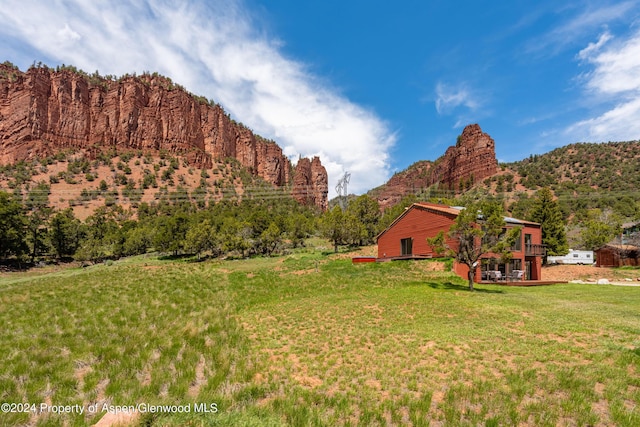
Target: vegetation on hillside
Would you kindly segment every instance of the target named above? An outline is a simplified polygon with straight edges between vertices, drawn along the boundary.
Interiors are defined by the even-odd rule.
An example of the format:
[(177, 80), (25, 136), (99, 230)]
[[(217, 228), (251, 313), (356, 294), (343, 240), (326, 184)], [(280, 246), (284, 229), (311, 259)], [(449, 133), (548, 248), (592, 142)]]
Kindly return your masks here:
[[(340, 209), (340, 219), (331, 212), (323, 214), (314, 207), (300, 205), (284, 190), (277, 189), (254, 178), (233, 159), (213, 170), (202, 170), (198, 176), (189, 168), (190, 181), (200, 179), (199, 186), (189, 192), (178, 158), (161, 153), (159, 161), (141, 153), (122, 153), (114, 159), (105, 152), (92, 161), (76, 153), (60, 153), (54, 158), (46, 158), (38, 162), (24, 162), (0, 168), (0, 183), (5, 182), (14, 193), (0, 190), (0, 221), (3, 225), (0, 258), (22, 264), (39, 260), (68, 259), (99, 261), (155, 251), (175, 255), (194, 254), (198, 256), (228, 256), (244, 258), (249, 256), (278, 254), (297, 247), (310, 235), (331, 235), (335, 246), (372, 244), (380, 230), (380, 210), (376, 201), (365, 195), (352, 200), (345, 212)], [(80, 195), (81, 200), (70, 200), (68, 206), (50, 200), (68, 194), (58, 188), (53, 192), (56, 181), (35, 181), (34, 177), (48, 173), (49, 167), (62, 164), (64, 168), (56, 176), (62, 175), (72, 183), (87, 183)], [(92, 214), (80, 221), (72, 210), (77, 204), (93, 203)], [(138, 181), (128, 177), (130, 167), (145, 167), (145, 172)], [(108, 167), (113, 173), (113, 180), (100, 179), (98, 169)], [(153, 187), (158, 187), (156, 195), (150, 202), (141, 200)]]
[(597, 144), (593, 143), (582, 143), (565, 146), (542, 155), (533, 155), (522, 161), (502, 165), (515, 173), (514, 183), (522, 185), (526, 190), (537, 190), (544, 187), (550, 187), (558, 199), (565, 216), (576, 222), (586, 219), (590, 209), (609, 210), (625, 218), (639, 217), (640, 213), (640, 141)]

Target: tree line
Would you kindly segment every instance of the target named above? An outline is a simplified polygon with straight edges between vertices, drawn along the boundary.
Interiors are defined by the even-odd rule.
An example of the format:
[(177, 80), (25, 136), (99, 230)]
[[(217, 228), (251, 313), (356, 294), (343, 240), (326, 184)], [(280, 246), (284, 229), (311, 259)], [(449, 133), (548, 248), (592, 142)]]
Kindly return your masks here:
[(343, 245), (355, 246), (373, 243), (380, 229), (380, 210), (377, 201), (366, 195), (356, 198), (344, 212), (334, 209), (323, 214), (314, 207), (302, 205), (290, 197), (222, 201), (203, 207), (186, 199), (172, 201), (164, 200), (152, 203), (140, 203), (136, 215), (116, 204), (101, 206), (83, 221), (76, 218), (72, 209), (55, 210), (49, 204), (49, 185), (41, 183), (22, 196), (0, 190), (0, 260), (11, 259), (26, 263), (33, 263), (40, 259), (76, 260), (96, 262), (155, 251), (172, 255), (219, 256), (233, 256), (242, 258), (252, 256), (269, 256), (302, 246), (307, 238), (315, 235), (328, 237), (336, 246)]

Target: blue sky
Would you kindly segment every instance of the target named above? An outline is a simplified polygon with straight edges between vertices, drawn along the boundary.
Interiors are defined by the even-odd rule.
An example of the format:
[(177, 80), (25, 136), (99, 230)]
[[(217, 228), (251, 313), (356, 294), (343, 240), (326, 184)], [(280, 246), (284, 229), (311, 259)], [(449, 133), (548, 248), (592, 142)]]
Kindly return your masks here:
[(385, 182), (394, 173), (419, 160), (435, 160), (453, 143), (466, 124), (477, 123), (494, 138), (499, 161), (513, 161), (575, 142), (640, 140), (640, 1), (524, 1), (429, 1), (329, 0), (319, 1), (265, 0), (195, 0), (179, 2), (164, 0), (115, 1), (63, 0), (52, 1), (4, 0), (0, 13), (0, 61), (9, 60), (25, 71), (35, 60), (51, 66), (70, 63), (88, 72), (119, 75), (152, 70), (168, 76), (192, 92), (220, 102), (231, 115), (265, 137), (274, 138), (294, 161), (300, 156), (320, 155), (330, 175), (330, 197), (334, 197), (333, 187), (344, 171), (351, 172), (350, 192), (361, 193)]

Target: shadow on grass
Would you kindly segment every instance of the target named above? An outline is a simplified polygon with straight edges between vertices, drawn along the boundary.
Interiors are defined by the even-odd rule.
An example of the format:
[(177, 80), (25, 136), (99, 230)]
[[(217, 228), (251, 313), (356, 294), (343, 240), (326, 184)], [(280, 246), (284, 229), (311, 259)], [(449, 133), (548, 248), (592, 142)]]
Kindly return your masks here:
[[(457, 284), (450, 282), (428, 282), (427, 285), (434, 289), (452, 290), (461, 291), (465, 291), (470, 292), (468, 285), (463, 285)], [(500, 294), (505, 292), (502, 290), (498, 290), (478, 288), (474, 286), (474, 292), (483, 293), (491, 293)]]

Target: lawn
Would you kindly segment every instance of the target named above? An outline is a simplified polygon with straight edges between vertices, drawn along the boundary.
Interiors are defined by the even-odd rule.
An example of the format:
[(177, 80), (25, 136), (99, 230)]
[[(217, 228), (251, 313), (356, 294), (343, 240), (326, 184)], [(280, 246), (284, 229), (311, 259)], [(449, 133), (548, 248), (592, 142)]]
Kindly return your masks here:
[[(228, 261), (168, 260), (141, 256), (109, 264), (36, 275), (0, 275), (0, 403), (42, 405), (79, 405), (85, 413), (0, 413), (0, 425), (91, 425), (115, 406), (147, 405), (139, 422), (154, 425), (415, 425), (605, 425), (638, 426), (640, 417), (640, 287), (569, 284), (527, 288), (480, 285), (470, 293), (463, 280), (436, 268), (438, 260), (352, 265), (348, 258), (309, 251), (283, 257)], [(148, 412), (156, 405), (175, 405), (170, 411)]]

